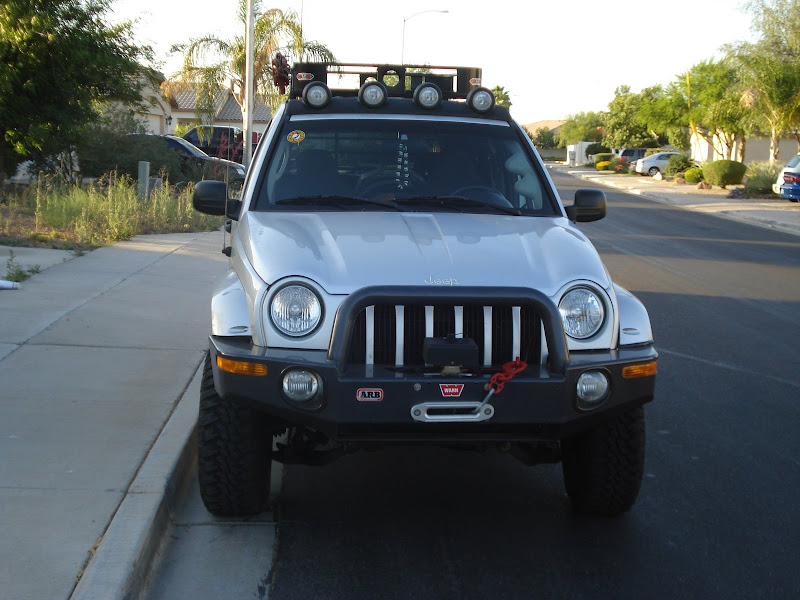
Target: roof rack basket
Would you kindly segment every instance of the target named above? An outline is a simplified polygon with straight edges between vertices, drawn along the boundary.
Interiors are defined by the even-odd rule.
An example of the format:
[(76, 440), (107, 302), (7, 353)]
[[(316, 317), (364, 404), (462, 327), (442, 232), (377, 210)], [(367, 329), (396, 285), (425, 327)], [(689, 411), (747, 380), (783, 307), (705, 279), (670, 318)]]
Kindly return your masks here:
[[(320, 81), (327, 84), (334, 96), (356, 96), (360, 86), (369, 79), (375, 79), (386, 85), (390, 96), (412, 98), (415, 88), (424, 83), (435, 83), (442, 91), (445, 99), (465, 99), (472, 89), (481, 85), (481, 69), (473, 67), (448, 67), (425, 65), (385, 65), (349, 63), (316, 63), (304, 62), (293, 64), (291, 72), (290, 98), (301, 98), (304, 86), (313, 81)], [(358, 86), (339, 88), (328, 85), (329, 78), (341, 81), (349, 79), (354, 81), (356, 74), (359, 78)]]

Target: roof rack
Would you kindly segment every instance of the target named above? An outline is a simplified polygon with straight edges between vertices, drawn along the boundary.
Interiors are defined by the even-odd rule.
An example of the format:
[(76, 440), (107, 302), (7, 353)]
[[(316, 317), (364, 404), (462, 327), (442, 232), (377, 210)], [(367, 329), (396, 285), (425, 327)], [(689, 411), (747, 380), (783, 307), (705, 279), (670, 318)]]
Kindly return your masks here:
[(453, 67), (422, 65), (401, 65), (358, 63), (320, 63), (303, 62), (292, 65), (289, 98), (300, 98), (305, 86), (313, 81), (320, 81), (328, 85), (329, 78), (341, 84), (358, 76), (358, 84), (351, 87), (336, 87), (328, 86), (333, 96), (357, 96), (360, 86), (370, 79), (375, 79), (387, 86), (389, 96), (412, 98), (417, 87), (423, 83), (435, 83), (442, 91), (445, 99), (465, 99), (471, 90), (481, 85), (482, 69), (473, 67)]

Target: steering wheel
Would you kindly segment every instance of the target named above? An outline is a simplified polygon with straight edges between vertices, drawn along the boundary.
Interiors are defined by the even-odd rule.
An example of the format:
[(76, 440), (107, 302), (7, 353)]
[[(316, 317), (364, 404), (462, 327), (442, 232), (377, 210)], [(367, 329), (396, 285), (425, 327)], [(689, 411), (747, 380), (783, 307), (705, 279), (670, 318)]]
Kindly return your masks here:
[(370, 198), (378, 197), (389, 194), (396, 194), (399, 192), (403, 192), (407, 193), (416, 189), (413, 183), (400, 187), (396, 177), (385, 177), (375, 180), (369, 180), (362, 185), (358, 185), (357, 194)]
[(514, 208), (510, 201), (500, 192), (495, 188), (487, 186), (475, 185), (461, 187), (450, 194), (456, 196), (461, 196), (481, 201), (491, 205), (507, 208)]

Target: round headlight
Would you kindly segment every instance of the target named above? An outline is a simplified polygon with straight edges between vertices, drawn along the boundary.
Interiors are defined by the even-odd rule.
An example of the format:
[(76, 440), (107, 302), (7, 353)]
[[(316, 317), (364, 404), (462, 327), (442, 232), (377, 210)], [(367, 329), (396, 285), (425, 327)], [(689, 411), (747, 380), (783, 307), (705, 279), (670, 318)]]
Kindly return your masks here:
[(329, 89), (325, 83), (317, 81), (307, 84), (304, 88), (302, 94), (302, 99), (305, 104), (314, 108), (323, 108), (329, 104), (332, 95)]
[(382, 82), (371, 80), (364, 83), (359, 90), (358, 95), (359, 102), (371, 108), (378, 108), (386, 102), (388, 95), (388, 89)]
[(567, 335), (576, 339), (583, 339), (593, 336), (601, 327), (604, 320), (604, 306), (600, 297), (588, 288), (579, 287), (571, 290), (564, 295), (559, 303), (559, 309)]
[(438, 107), (442, 101), (442, 93), (440, 88), (436, 85), (432, 83), (423, 83), (416, 88), (413, 95), (413, 99), (416, 104), (422, 108), (427, 109), (433, 109)]
[(495, 98), (492, 92), (486, 88), (478, 87), (471, 90), (467, 96), (466, 101), (468, 105), (472, 109), (479, 113), (488, 113), (494, 106), (495, 102)]
[(320, 322), (322, 311), (321, 302), (315, 293), (305, 286), (299, 285), (288, 285), (275, 294), (270, 305), (270, 314), (273, 324), (283, 333), (290, 336), (302, 336), (311, 333)]

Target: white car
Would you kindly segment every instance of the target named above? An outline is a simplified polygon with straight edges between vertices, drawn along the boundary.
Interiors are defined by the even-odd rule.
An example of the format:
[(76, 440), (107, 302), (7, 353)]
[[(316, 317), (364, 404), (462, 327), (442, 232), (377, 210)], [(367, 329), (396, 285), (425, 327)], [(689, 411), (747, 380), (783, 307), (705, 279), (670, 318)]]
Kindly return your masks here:
[[(193, 206), (202, 212), (228, 216), (230, 272), (215, 284), (211, 302), (211, 328), (200, 393), (198, 472), (201, 496), (210, 513), (233, 516), (259, 513), (267, 504), (272, 461), (320, 465), (360, 448), (413, 443), (477, 449), (499, 448), (528, 464), (562, 462), (566, 491), (578, 511), (612, 516), (628, 510), (636, 499), (644, 468), (644, 404), (654, 398), (657, 359), (648, 313), (640, 301), (614, 282), (587, 236), (575, 225), (604, 218), (607, 202), (601, 190), (576, 190), (573, 204), (564, 205), (529, 137), (480, 83), (481, 69), (431, 67), (438, 75), (408, 74), (401, 65), (375, 65), (359, 89), (329, 89), (327, 75), (364, 72), (364, 65), (301, 63), (292, 67), (290, 97), (277, 110), (251, 164), (241, 196), (231, 199), (223, 181), (201, 181), (194, 189)], [(380, 80), (391, 72), (400, 84)], [(273, 449), (273, 436), (285, 436)]]
[(669, 159), (672, 156), (680, 154), (676, 152), (662, 152), (636, 160), (635, 172), (645, 175), (654, 176), (658, 173), (664, 173)]

